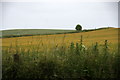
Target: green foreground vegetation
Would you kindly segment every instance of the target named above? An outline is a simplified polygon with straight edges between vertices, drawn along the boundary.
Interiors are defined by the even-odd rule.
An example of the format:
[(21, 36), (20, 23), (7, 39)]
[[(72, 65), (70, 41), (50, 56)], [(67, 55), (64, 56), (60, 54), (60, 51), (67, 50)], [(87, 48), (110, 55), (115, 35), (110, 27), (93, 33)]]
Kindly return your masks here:
[(82, 40), (82, 35), (81, 38), (80, 43), (75, 43), (77, 44), (71, 43), (67, 48), (65, 45), (59, 46), (52, 46), (54, 47), (50, 50), (44, 47), (44, 50), (39, 50), (42, 45), (44, 44), (40, 44), (35, 46), (31, 46), (31, 47), (32, 48), (27, 50), (23, 48), (19, 48), (19, 45), (16, 44), (16, 52), (14, 55), (12, 52), (12, 44), (10, 47), (3, 50), (3, 61), (2, 70), (3, 80), (8, 79), (14, 79), (12, 80), (19, 79), (40, 79), (44, 80), (43, 79), (49, 80), (48, 79), (54, 80), (59, 79), (65, 79), (67, 78), (72, 79), (89, 80), (106, 79), (115, 79), (120, 78), (119, 73), (120, 75), (120, 55), (118, 52), (118, 48), (115, 48), (115, 50), (111, 52), (109, 50), (108, 42), (109, 41), (105, 40), (104, 44), (100, 46), (99, 43), (95, 42), (97, 43), (88, 48), (84, 47)]

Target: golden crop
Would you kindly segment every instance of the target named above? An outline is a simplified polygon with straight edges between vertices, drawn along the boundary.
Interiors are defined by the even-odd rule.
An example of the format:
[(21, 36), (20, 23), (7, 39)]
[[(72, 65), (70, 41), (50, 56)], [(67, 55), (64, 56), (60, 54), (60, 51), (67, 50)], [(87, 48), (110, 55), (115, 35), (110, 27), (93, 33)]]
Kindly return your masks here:
[[(81, 34), (83, 37), (83, 44), (86, 46), (91, 46), (91, 45), (96, 43), (94, 42), (98, 42), (98, 44), (104, 44), (104, 40), (108, 40), (108, 43), (112, 46), (117, 46), (118, 42), (118, 28), (112, 28), (108, 29), (94, 31), (86, 32), (77, 33), (67, 34), (63, 34), (47, 35), (31, 36), (23, 37), (7, 38), (3, 38), (2, 41), (2, 46), (4, 50), (4, 47), (10, 47), (8, 46), (16, 47), (16, 46), (24, 48), (33, 47), (38, 46), (36, 47), (40, 47), (40, 49), (51, 48), (54, 46), (66, 45), (66, 46), (70, 45), (71, 42), (80, 42)], [(43, 46), (45, 47), (42, 47)]]

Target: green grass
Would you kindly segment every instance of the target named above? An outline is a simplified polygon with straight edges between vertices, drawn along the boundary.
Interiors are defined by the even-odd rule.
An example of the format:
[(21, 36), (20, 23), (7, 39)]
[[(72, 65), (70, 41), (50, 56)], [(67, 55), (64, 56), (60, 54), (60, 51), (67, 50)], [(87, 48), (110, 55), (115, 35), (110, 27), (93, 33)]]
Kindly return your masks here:
[(53, 29), (16, 29), (12, 30), (5, 30), (1, 31), (2, 33), (2, 37), (13, 37), (26, 36), (39, 35), (43, 35), (46, 34), (44, 35), (49, 34), (57, 34), (64, 33), (75, 32), (75, 30), (67, 30)]

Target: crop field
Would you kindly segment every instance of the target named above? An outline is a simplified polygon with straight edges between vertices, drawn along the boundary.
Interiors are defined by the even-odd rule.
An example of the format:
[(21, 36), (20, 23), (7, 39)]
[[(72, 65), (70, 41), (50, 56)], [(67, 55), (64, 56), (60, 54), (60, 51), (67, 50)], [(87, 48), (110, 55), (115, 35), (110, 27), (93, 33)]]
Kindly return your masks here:
[(50, 79), (52, 80), (58, 78), (79, 78), (80, 80), (84, 80), (102, 78), (106, 79), (111, 78), (119, 78), (120, 71), (119, 66), (120, 68), (120, 55), (118, 52), (118, 43), (119, 45), (118, 37), (119, 33), (118, 32), (119, 28), (110, 28), (106, 29), (98, 30), (86, 32), (72, 33), (63, 34), (45, 35), (25, 36), (21, 37), (3, 38), (1, 38), (2, 42), (2, 63), (3, 70), (2, 68), (3, 74), (3, 79), (16, 79), (20, 78), (33, 79)]
[(25, 48), (33, 46), (36, 46), (38, 44), (42, 44), (50, 48), (51, 47), (54, 45), (56, 46), (56, 45), (60, 46), (58, 45), (63, 45), (63, 44), (67, 46), (72, 42), (74, 43), (78, 42), (79, 44), (81, 37), (82, 34), (83, 38), (83, 42), (85, 46), (91, 46), (91, 45), (96, 43), (97, 41), (100, 45), (103, 44), (104, 44), (104, 40), (108, 40), (109, 45), (112, 46), (112, 49), (114, 45), (115, 46), (117, 47), (118, 43), (118, 29), (116, 28), (111, 28), (109, 29), (100, 30), (96, 31), (86, 32), (65, 34), (48, 35), (44, 35), (32, 36), (12, 38), (3, 38), (2, 41), (2, 46), (4, 47), (8, 47), (10, 46), (15, 47), (17, 45), (20, 47), (25, 47)]
[(47, 34), (54, 34), (58, 33), (56, 34), (60, 33), (58, 34), (62, 33), (73, 32), (76, 30), (61, 30), (57, 29), (59, 30), (55, 29), (16, 29), (14, 30), (5, 30), (1, 31), (2, 33), (2, 37), (9, 37), (22, 36), (29, 36), (34, 35), (38, 35), (42, 34), (40, 35)]

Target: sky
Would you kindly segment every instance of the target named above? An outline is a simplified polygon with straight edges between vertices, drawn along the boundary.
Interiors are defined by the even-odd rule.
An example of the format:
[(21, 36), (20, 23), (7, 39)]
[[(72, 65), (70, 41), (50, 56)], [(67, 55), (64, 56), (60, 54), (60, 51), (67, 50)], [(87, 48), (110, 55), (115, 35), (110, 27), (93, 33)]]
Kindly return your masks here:
[[(120, 15), (118, 15), (118, 26), (120, 29)], [(120, 2), (119, 0), (118, 7), (118, 13), (120, 13)]]
[(83, 26), (83, 29), (93, 29), (103, 27), (118, 27), (118, 3), (116, 2), (85, 2), (69, 1), (65, 1), (61, 0), (63, 1), (51, 1), (31, 2), (4, 2), (0, 3), (0, 9), (2, 9), (2, 15), (0, 14), (2, 17), (2, 24), (0, 29), (2, 30), (11, 29), (75, 29), (75, 27), (78, 23), (79, 24)]

